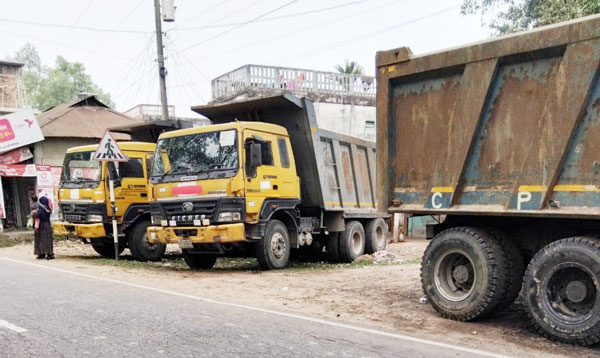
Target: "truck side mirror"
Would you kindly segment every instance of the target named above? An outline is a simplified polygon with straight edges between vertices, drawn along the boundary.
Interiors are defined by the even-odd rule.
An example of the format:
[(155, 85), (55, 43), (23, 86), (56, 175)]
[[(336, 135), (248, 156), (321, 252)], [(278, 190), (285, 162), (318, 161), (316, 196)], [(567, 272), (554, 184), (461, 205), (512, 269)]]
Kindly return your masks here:
[(256, 177), (256, 168), (262, 164), (261, 147), (261, 143), (249, 142), (247, 146), (246, 161), (246, 171), (247, 177)]

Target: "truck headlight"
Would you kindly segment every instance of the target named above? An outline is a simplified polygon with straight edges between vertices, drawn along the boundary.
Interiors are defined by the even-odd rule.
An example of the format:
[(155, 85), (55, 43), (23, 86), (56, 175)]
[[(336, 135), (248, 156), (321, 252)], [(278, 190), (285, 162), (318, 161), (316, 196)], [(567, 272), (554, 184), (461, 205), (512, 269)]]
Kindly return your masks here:
[(241, 216), (240, 212), (220, 212), (217, 218), (218, 223), (219, 222), (228, 222), (237, 221), (241, 220)]
[(93, 214), (89, 214), (87, 217), (87, 221), (90, 222), (102, 222), (103, 220), (103, 216), (101, 215)]
[(158, 215), (152, 215), (151, 218), (151, 223), (154, 225), (160, 225), (161, 223), (164, 219), (162, 216)]

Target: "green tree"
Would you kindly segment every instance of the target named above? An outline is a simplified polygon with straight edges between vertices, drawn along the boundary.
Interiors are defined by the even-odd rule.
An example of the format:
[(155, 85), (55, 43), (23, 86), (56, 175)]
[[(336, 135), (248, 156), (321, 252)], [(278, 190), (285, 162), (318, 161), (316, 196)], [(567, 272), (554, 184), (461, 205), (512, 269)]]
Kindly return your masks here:
[(600, 1), (596, 0), (464, 0), (461, 10), (462, 14), (472, 14), (479, 13), (483, 16), (487, 14), (491, 11), (493, 17), (488, 25), (496, 35), (506, 34), (573, 19), (593, 14), (600, 13)]
[(350, 61), (347, 59), (344, 60), (344, 65), (336, 65), (335, 68), (339, 73), (348, 74), (354, 74), (358, 75), (363, 74), (364, 70), (364, 68), (355, 61)]
[(43, 111), (48, 109), (58, 104), (70, 101), (76, 98), (80, 93), (88, 93), (96, 95), (98, 99), (109, 106), (114, 107), (114, 103), (111, 100), (110, 95), (94, 84), (89, 75), (85, 73), (85, 68), (82, 63), (70, 62), (61, 56), (56, 57), (55, 67), (46, 67), (42, 66), (39, 54), (34, 46), (30, 44), (27, 44), (16, 53), (12, 60), (25, 64), (23, 72), (23, 79), (27, 94), (29, 104), (36, 109)]

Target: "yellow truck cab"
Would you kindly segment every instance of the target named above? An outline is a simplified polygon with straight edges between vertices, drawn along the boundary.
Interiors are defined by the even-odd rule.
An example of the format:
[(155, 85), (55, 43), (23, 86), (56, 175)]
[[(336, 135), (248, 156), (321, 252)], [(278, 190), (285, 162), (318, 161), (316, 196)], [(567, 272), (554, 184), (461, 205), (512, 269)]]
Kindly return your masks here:
[(104, 257), (111, 258), (115, 257), (111, 220), (112, 216), (108, 185), (108, 174), (111, 170), (115, 176), (115, 197), (119, 242), (119, 253), (128, 247), (136, 260), (160, 260), (165, 250), (165, 245), (158, 243), (150, 244), (147, 239), (147, 228), (150, 224), (150, 209), (148, 201), (148, 178), (150, 158), (155, 148), (155, 144), (140, 142), (120, 142), (119, 147), (130, 160), (116, 164), (91, 160), (98, 145), (81, 146), (68, 149), (64, 160), (58, 196), (59, 220), (53, 223), (54, 234), (61, 236), (74, 236), (91, 245), (97, 253)]
[[(351, 261), (365, 252), (373, 252), (385, 248), (386, 220), (377, 212), (374, 197), (374, 143), (317, 128), (311, 101), (287, 95), (279, 98), (203, 107), (193, 109), (213, 120), (214, 125), (163, 133), (158, 139), (150, 182), (152, 226), (147, 229), (150, 242), (178, 243), (187, 264), (192, 268), (212, 268), (218, 256), (256, 256), (263, 269), (279, 269), (287, 266), (291, 250), (304, 246), (324, 250), (345, 261)], [(249, 107), (264, 115), (253, 121), (240, 122), (235, 118), (252, 118), (247, 112)], [(341, 147), (350, 150), (339, 156), (331, 156), (331, 149)], [(280, 111), (282, 106), (290, 108), (273, 117), (273, 111)], [(355, 191), (357, 184), (366, 186)]]

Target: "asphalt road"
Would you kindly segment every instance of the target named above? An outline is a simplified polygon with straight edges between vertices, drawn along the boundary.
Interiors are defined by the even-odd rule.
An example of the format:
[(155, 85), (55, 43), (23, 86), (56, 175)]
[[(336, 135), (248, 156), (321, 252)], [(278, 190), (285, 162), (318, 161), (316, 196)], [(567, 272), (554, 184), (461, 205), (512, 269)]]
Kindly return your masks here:
[(193, 296), (115, 281), (108, 278), (95, 277), (52, 268), (52, 261), (37, 265), (0, 258), (0, 357), (273, 357), (462, 357), (502, 357), (497, 355), (379, 331), (365, 327), (354, 326), (297, 315), (202, 299), (202, 291)]

